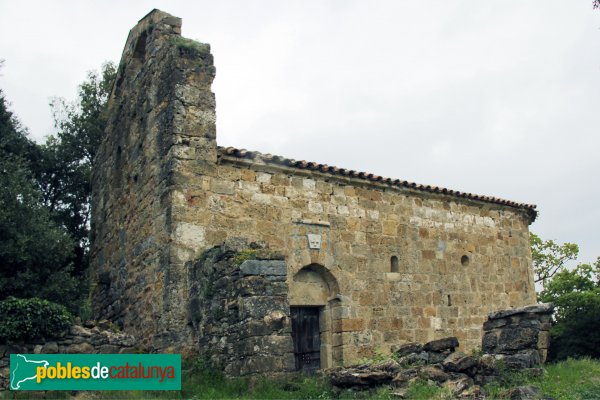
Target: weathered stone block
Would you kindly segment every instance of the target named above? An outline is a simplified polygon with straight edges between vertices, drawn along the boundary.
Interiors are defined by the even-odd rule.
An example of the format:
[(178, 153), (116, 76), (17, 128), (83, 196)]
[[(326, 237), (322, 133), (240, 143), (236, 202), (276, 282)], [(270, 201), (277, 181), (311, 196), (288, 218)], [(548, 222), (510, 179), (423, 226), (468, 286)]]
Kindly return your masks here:
[(530, 368), (535, 367), (540, 364), (540, 359), (538, 351), (531, 349), (527, 350), (522, 350), (521, 352), (513, 354), (499, 354), (495, 355), (496, 360), (502, 362), (506, 368), (511, 369), (519, 369)]
[(344, 319), (342, 320), (341, 321), (341, 331), (346, 332), (355, 331), (359, 331), (365, 328), (365, 324), (363, 319)]
[(531, 328), (519, 328), (509, 328), (501, 330), (498, 338), (497, 351), (502, 352), (533, 348), (537, 345), (538, 335), (538, 330)]
[(288, 299), (269, 296), (256, 296), (254, 297), (249, 297), (240, 299), (239, 315), (241, 320), (248, 318), (263, 319), (265, 316), (274, 311), (280, 311), (287, 314), (289, 307), (287, 300)]
[(461, 372), (466, 370), (470, 368), (476, 364), (476, 360), (472, 357), (459, 352), (454, 352), (447, 357), (442, 363), (443, 366), (446, 370), (456, 372)]
[(65, 351), (68, 354), (89, 354), (94, 353), (95, 349), (94, 348), (91, 344), (87, 343), (79, 343), (77, 344), (72, 344), (67, 347)]
[(540, 331), (538, 335), (538, 339), (537, 344), (538, 349), (548, 349), (550, 346), (550, 332), (546, 331)]
[(401, 357), (407, 355), (411, 353), (418, 353), (422, 351), (423, 345), (418, 343), (412, 342), (408, 343), (406, 343), (396, 347), (391, 350), (394, 352), (397, 357)]
[(51, 341), (50, 342), (46, 342), (42, 349), (41, 353), (46, 354), (54, 354), (58, 353), (59, 350), (57, 342)]
[(542, 303), (511, 309), (498, 311), (490, 313), (487, 317), (491, 320), (512, 316), (518, 314), (527, 313), (550, 314), (553, 312), (554, 308), (553, 304), (549, 303)]
[(399, 358), (398, 362), (403, 365), (411, 365), (424, 364), (428, 362), (430, 362), (429, 355), (427, 352), (421, 351), (423, 352), (415, 353), (410, 353), (406, 355)]
[(506, 398), (513, 400), (533, 400), (542, 398), (542, 394), (539, 388), (533, 385), (527, 385), (525, 386), (521, 386), (511, 389), (505, 394)]
[(498, 345), (498, 340), (499, 332), (497, 331), (491, 331), (484, 333), (482, 340), (482, 351), (486, 353), (494, 353)]
[(287, 268), (285, 262), (281, 260), (245, 260), (240, 266), (240, 270), (243, 275), (256, 275), (287, 276)]
[(508, 324), (508, 321), (505, 319), (497, 319), (495, 320), (491, 320), (485, 321), (483, 325), (483, 329), (484, 331), (488, 331), (492, 330), (496, 328), (502, 327)]
[(435, 382), (442, 383), (448, 380), (450, 376), (440, 368), (435, 366), (427, 366), (420, 370), (420, 375), (426, 379), (430, 379)]
[(446, 350), (453, 350), (459, 346), (459, 342), (457, 337), (449, 337), (431, 341), (427, 343), (422, 348), (427, 351), (434, 351), (438, 352)]

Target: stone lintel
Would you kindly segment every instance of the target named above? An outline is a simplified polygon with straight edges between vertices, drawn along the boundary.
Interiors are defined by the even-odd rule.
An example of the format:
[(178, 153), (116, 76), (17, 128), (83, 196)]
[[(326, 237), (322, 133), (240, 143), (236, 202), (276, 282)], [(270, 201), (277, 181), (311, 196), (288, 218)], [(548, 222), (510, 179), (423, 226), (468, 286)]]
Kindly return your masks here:
[(487, 319), (492, 320), (499, 319), (519, 314), (531, 313), (536, 314), (552, 314), (555, 306), (551, 303), (540, 303), (513, 309), (496, 311), (489, 314)]
[(243, 276), (253, 275), (274, 276), (287, 276), (287, 268), (285, 262), (281, 260), (245, 260), (240, 266), (240, 270)]

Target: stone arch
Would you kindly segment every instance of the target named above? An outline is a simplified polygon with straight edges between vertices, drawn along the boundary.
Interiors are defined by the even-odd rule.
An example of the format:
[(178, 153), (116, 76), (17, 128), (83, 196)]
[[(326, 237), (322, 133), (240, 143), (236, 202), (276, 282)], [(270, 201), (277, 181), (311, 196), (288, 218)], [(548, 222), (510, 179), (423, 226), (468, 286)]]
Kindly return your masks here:
[(321, 265), (312, 263), (302, 268), (293, 276), (293, 280), (290, 288), (289, 301), (291, 306), (325, 306), (339, 294), (339, 286), (335, 277), (328, 269)]
[(319, 264), (313, 263), (303, 267), (293, 276), (289, 291), (289, 306), (301, 308), (306, 307), (319, 308), (320, 352), (320, 368), (331, 368), (335, 362), (342, 362), (342, 346), (334, 346), (334, 343), (340, 343), (340, 306), (341, 300), (339, 284), (334, 275), (326, 268)]

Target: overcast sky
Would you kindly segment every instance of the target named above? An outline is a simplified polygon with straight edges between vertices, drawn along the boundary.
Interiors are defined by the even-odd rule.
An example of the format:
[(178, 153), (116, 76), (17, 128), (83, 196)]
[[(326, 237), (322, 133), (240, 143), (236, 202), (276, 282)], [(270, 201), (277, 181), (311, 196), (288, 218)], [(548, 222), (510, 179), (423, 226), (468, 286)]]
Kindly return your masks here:
[(183, 36), (211, 44), (218, 72), (213, 88), (217, 98), (217, 143), (370, 172), (380, 175), (537, 204), (540, 215), (530, 229), (545, 238), (579, 243), (582, 261), (594, 261), (600, 253), (600, 10), (592, 10), (592, 0), (348, 1), (51, 1), (0, 1), (0, 59), (5, 59), (0, 84), (15, 111), (36, 141), (53, 132), (49, 101), (55, 95), (74, 100), (78, 86), (89, 72), (108, 60), (118, 63), (129, 29), (154, 7), (183, 18)]

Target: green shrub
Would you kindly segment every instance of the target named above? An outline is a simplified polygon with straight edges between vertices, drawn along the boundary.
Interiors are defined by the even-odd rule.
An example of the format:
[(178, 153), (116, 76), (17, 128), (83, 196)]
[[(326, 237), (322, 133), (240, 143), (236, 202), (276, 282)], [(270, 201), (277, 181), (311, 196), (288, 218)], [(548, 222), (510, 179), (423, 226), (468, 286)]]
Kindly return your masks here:
[(37, 298), (19, 299), (10, 297), (0, 302), (0, 341), (23, 340), (44, 337), (56, 337), (61, 335), (71, 324), (71, 315), (64, 306), (45, 300)]

